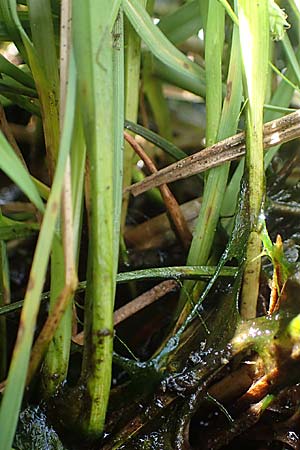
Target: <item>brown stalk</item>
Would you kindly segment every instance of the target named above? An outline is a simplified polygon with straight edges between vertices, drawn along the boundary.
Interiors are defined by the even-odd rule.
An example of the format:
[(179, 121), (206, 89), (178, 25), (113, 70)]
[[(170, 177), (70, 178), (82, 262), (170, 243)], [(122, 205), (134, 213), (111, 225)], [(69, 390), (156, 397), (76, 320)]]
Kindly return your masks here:
[[(135, 226), (126, 226), (124, 235), (125, 241), (129, 247), (140, 250), (144, 250), (154, 248), (163, 248), (171, 245), (175, 242), (176, 237), (173, 231), (170, 227), (170, 221), (169, 221), (166, 213), (163, 213)], [(180, 208), (191, 231), (195, 228), (196, 220), (198, 217), (201, 205), (201, 199), (198, 198), (182, 204), (181, 203)]]
[[(185, 249), (188, 249), (192, 238), (192, 235), (189, 229), (185, 219), (175, 198), (166, 184), (162, 184), (159, 188), (165, 203), (169, 216), (172, 225), (178, 237), (182, 243)], [(141, 147), (130, 134), (124, 131), (124, 139), (128, 142), (143, 161), (149, 170), (154, 174), (158, 172), (157, 168), (149, 157), (144, 151)]]
[(17, 202), (12, 202), (2, 205), (1, 206), (1, 210), (4, 214), (25, 213), (32, 213), (32, 214), (36, 213), (36, 209), (32, 203), (26, 202), (21, 202), (15, 201)]
[(262, 374), (262, 369), (257, 368), (257, 364), (245, 364), (233, 372), (232, 372), (222, 379), (211, 386), (208, 390), (209, 394), (221, 402), (227, 402), (231, 401), (244, 394), (251, 386), (255, 378)]
[(25, 161), (17, 143), (14, 136), (12, 131), (7, 121), (3, 106), (0, 105), (0, 128), (9, 143), (25, 168), (27, 169), (27, 167)]
[[(283, 291), (286, 280), (287, 281), (285, 276), (284, 276), (282, 268), (282, 264), (276, 259), (273, 263), (274, 266), (273, 273), (271, 288), (270, 300), (269, 305), (268, 314), (271, 314), (278, 310), (280, 306), (280, 297)], [(279, 254), (283, 255), (283, 245), (281, 235), (277, 234), (275, 246)]]
[(260, 401), (265, 396), (268, 394), (272, 385), (275, 385), (279, 375), (279, 370), (277, 366), (268, 373), (257, 380), (240, 399), (236, 402), (236, 408), (242, 408), (246, 405), (253, 404)]
[(50, 342), (52, 339), (63, 315), (68, 305), (70, 299), (74, 293), (76, 284), (72, 286), (66, 284), (57, 298), (55, 305), (51, 313), (48, 317), (43, 327), (43, 328), (35, 342), (34, 346), (31, 353), (27, 376), (26, 382), (27, 386), (31, 381), (33, 376), (38, 368)]
[[(245, 155), (245, 133), (242, 132), (215, 144), (175, 163), (168, 166), (149, 176), (146, 179), (134, 184), (127, 189), (135, 196), (136, 196), (152, 188), (184, 178), (191, 176), (222, 164), (229, 161), (235, 160)], [(278, 119), (269, 122), (264, 125), (264, 148), (266, 149), (300, 137), (300, 110)]]

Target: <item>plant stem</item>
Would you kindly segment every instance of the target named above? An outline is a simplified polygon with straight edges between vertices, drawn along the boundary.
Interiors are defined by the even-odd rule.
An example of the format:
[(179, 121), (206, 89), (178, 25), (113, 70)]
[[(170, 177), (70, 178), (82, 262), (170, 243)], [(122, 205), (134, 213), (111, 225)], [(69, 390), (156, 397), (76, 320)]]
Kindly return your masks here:
[[(6, 247), (6, 243), (1, 240), (0, 243), (0, 306), (7, 305), (10, 303), (10, 293), (9, 278), (8, 261)], [(6, 318), (2, 317), (0, 320), (0, 378), (1, 380), (5, 378), (7, 369), (7, 347), (6, 332), (7, 328), (6, 323)]]
[[(103, 430), (111, 382), (112, 349), (113, 335), (113, 313), (119, 241), (119, 228), (117, 218), (119, 214), (119, 204), (121, 185), (120, 176), (123, 135), (123, 97), (119, 97), (123, 89), (122, 82), (114, 72), (119, 56), (122, 52), (123, 28), (117, 33), (112, 29), (116, 18), (111, 12), (111, 0), (89, 0), (83, 9), (81, 1), (77, 0), (73, 2), (73, 41), (77, 66), (80, 106), (82, 114), (89, 166), (87, 181), (87, 203), (89, 227), (89, 244), (84, 326), (85, 336), (81, 382), (85, 386), (88, 399), (88, 408), (85, 400), (82, 406), (82, 413), (78, 425), (88, 437), (100, 437)], [(119, 67), (120, 73), (123, 73), (123, 67)], [(118, 124), (122, 122), (122, 127)]]
[[(242, 294), (241, 314), (245, 318), (255, 317), (259, 286), (260, 266), (261, 241), (258, 234), (259, 218), (263, 205), (264, 193), (263, 124), (263, 106), (266, 92), (269, 54), (269, 33), (268, 0), (250, 3), (246, 0), (239, 0), (239, 10), (240, 36), (245, 84), (245, 89), (248, 99), (246, 117), (247, 122), (246, 135), (246, 165), (248, 180), (250, 234), (247, 251), (247, 260), (244, 275), (244, 280)], [(260, 67), (259, 74), (256, 68)]]
[[(140, 37), (136, 32), (127, 18), (124, 18), (124, 25), (125, 51), (125, 118), (133, 122), (137, 122), (139, 91), (141, 51), (141, 41)], [(125, 141), (124, 148), (124, 162), (123, 185), (123, 189), (131, 184), (132, 174), (132, 169), (134, 153), (130, 145)], [(124, 231), (128, 204), (129, 200), (129, 193), (127, 193), (123, 197), (122, 204), (121, 230)], [(146, 0), (140, 0), (141, 5), (145, 8)]]
[[(209, 3), (206, 37), (208, 50), (206, 57), (207, 89), (207, 139), (208, 145), (233, 134), (236, 130), (241, 101), (240, 60), (238, 48), (238, 31), (236, 25), (234, 28), (231, 57), (228, 74), (227, 85), (228, 91), (223, 104), (223, 109), (221, 114), (222, 96), (222, 80), (221, 65), (223, 44), (222, 37), (218, 36), (218, 52), (213, 40), (215, 28), (219, 29), (224, 20), (224, 10), (218, 1)], [(206, 264), (209, 257), (216, 229), (228, 175), (229, 165), (225, 164), (224, 166), (211, 170), (206, 179), (202, 206), (188, 258), (188, 264)], [(179, 320), (179, 325), (183, 323), (192, 306), (190, 302), (187, 302)], [(194, 289), (192, 301), (197, 301), (203, 285), (197, 284)], [(180, 310), (186, 297), (182, 292), (179, 306)], [(190, 283), (187, 286), (188, 292), (192, 291), (194, 284)], [(217, 20), (217, 11), (220, 16)], [(218, 62), (215, 61), (218, 55)]]

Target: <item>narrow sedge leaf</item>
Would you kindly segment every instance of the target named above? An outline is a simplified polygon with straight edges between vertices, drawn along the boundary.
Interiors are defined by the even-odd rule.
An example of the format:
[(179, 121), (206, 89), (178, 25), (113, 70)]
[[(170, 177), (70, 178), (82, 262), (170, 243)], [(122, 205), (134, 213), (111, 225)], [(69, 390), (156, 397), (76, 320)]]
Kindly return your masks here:
[[(222, 111), (220, 102), (222, 77), (221, 67), (222, 55), (222, 37), (220, 37), (219, 48), (217, 53), (219, 59), (216, 65), (218, 69), (218, 74), (214, 74), (214, 80), (218, 75), (218, 84), (219, 88), (215, 90), (215, 84), (211, 84), (208, 78), (207, 85), (213, 92), (209, 96), (211, 102), (209, 115), (211, 123), (208, 129), (210, 134), (206, 136), (211, 142), (218, 141), (232, 135), (236, 132), (242, 96), (241, 69), (241, 61), (239, 45), (238, 46), (239, 38), (238, 27), (234, 24), (233, 31), (230, 60), (227, 78), (227, 94), (223, 102)], [(229, 164), (225, 164), (224, 166), (211, 170), (208, 174), (206, 181), (201, 212), (198, 219), (193, 239), (188, 258), (188, 264), (205, 264), (209, 257), (219, 217), (227, 181), (229, 170)], [(212, 45), (214, 36), (214, 20), (224, 24), (224, 11), (218, 3), (219, 19), (215, 17), (214, 8), (209, 7), (206, 34), (206, 39), (212, 42), (207, 43), (210, 67), (209, 71), (213, 72), (215, 58)], [(199, 300), (200, 284), (194, 290), (193, 296), (195, 300)], [(217, 116), (215, 120), (213, 113), (214, 101), (218, 101), (216, 110)], [(185, 308), (187, 313), (189, 307), (187, 303)], [(215, 121), (218, 126), (216, 129)]]
[(10, 240), (22, 238), (35, 234), (40, 228), (39, 224), (35, 223), (22, 222), (11, 219), (0, 214), (0, 240)]
[(51, 4), (50, 0), (28, 0), (30, 24), (33, 44), (39, 58), (40, 64), (43, 68), (52, 90), (55, 94), (56, 99), (58, 99), (59, 82), (58, 69), (58, 55), (57, 55), (55, 39), (54, 28), (52, 19)]
[(0, 161), (0, 167), (3, 171), (13, 182), (17, 184), (24, 193), (41, 212), (45, 211), (44, 210), (44, 206), (38, 191), (29, 174), (7, 141), (2, 132), (0, 132), (0, 150), (1, 154)]
[(5, 74), (22, 84), (30, 88), (35, 89), (35, 85), (34, 81), (30, 75), (26, 73), (21, 69), (16, 66), (9, 61), (1, 54), (0, 55), (0, 72)]
[[(57, 155), (59, 139), (58, 103), (56, 84), (57, 84), (57, 79), (55, 75), (55, 68), (51, 67), (50, 73), (49, 70), (48, 64), (43, 65), (41, 58), (24, 29), (23, 28), (18, 16), (16, 6), (16, 0), (5, 0), (10, 3), (7, 12), (10, 21), (18, 31), (27, 54), (27, 58), (31, 71), (33, 75), (41, 103), (42, 114), (44, 118), (44, 122), (43, 122), (48, 160), (48, 166), (51, 177), (53, 176)], [(53, 80), (49, 79), (49, 73), (53, 74)], [(45, 12), (49, 14), (47, 7)], [(48, 16), (48, 23), (50, 19)], [(48, 29), (51, 28), (49, 24)], [(43, 0), (44, 2), (49, 0)]]
[(222, 4), (226, 11), (229, 16), (236, 25), (238, 25), (238, 19), (234, 11), (228, 1), (229, 0), (220, 0), (218, 1)]
[[(39, 117), (41, 117), (41, 112), (38, 100), (30, 98), (17, 94), (16, 94), (9, 92), (2, 92), (1, 96), (11, 103), (12, 104), (17, 105), (21, 108)], [(5, 106), (5, 102), (1, 101), (2, 105)]]
[[(232, 266), (223, 266), (219, 269), (215, 266), (170, 266), (172, 267), (153, 268), (127, 272), (122, 272), (118, 274), (116, 280), (118, 284), (127, 283), (131, 281), (170, 279), (178, 280), (189, 279), (193, 279), (197, 280), (200, 279), (209, 281), (213, 276), (214, 278), (217, 270), (218, 272), (218, 276), (223, 277), (235, 277), (238, 273), (238, 267)], [(22, 307), (25, 300), (21, 300), (2, 307), (0, 307), (0, 316), (16, 311)], [(83, 292), (86, 288), (86, 281), (82, 281), (78, 285), (76, 292)], [(50, 292), (46, 292), (41, 295), (42, 302), (43, 301), (49, 300)]]
[(178, 74), (178, 77), (184, 77), (192, 82), (197, 83), (201, 86), (203, 86), (205, 82), (204, 70), (190, 60), (177, 49), (153, 23), (151, 18), (146, 11), (137, 0), (124, 0), (123, 2), (124, 12), (141, 38), (159, 61), (171, 71)]
[(173, 44), (178, 44), (183, 42), (198, 32), (202, 25), (201, 21), (202, 17), (201, 16), (199, 0), (193, 0), (186, 3), (177, 9), (172, 13), (166, 16), (162, 17), (158, 25), (161, 30)]
[(41, 80), (45, 80), (44, 74), (40, 67), (39, 61), (33, 45), (23, 27), (17, 13), (17, 5), (16, 0), (5, 0), (2, 2), (0, 2), (0, 10), (4, 15), (5, 13), (6, 23), (13, 32), (13, 41), (24, 51), (21, 51), (22, 55), (26, 62), (29, 61), (32, 70), (36, 68), (37, 71)]
[(138, 124), (136, 124), (128, 120), (125, 120), (124, 127), (129, 130), (143, 137), (150, 142), (159, 147), (176, 160), (182, 159), (188, 156), (184, 151), (179, 148), (174, 144), (153, 131), (146, 128)]
[(16, 22), (18, 22), (21, 29), (23, 29), (18, 17), (17, 12), (17, 7), (16, 0), (4, 0), (0, 2), (0, 16), (4, 22), (3, 24), (6, 30), (10, 40), (14, 42), (22, 56), (27, 63), (28, 59), (27, 54), (20, 35), (20, 31), (18, 26), (16, 26)]
[(35, 89), (29, 88), (8, 76), (4, 75), (2, 79), (0, 79), (0, 90), (2, 94), (6, 92), (10, 92), (19, 95), (23, 95), (31, 98), (35, 98), (37, 97), (37, 93)]

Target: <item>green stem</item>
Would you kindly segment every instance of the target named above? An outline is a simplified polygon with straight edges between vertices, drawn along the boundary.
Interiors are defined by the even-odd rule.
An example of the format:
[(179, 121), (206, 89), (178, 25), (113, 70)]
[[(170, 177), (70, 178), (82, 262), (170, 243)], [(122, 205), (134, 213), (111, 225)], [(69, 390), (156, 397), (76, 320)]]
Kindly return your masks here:
[[(141, 41), (140, 37), (136, 32), (127, 18), (124, 21), (125, 53), (125, 118), (133, 122), (137, 122), (139, 91), (140, 72), (141, 52)], [(124, 146), (124, 161), (123, 184), (124, 188), (131, 184), (134, 152), (129, 144), (125, 141)], [(121, 228), (123, 232), (124, 230), (129, 199), (129, 192), (123, 196), (122, 205)], [(141, 5), (145, 8), (146, 0), (139, 0)]]
[[(250, 4), (245, 0), (239, 0), (239, 12), (240, 36), (245, 84), (245, 89), (248, 99), (246, 117), (247, 122), (246, 131), (246, 165), (248, 180), (250, 234), (247, 251), (247, 260), (245, 269), (242, 296), (241, 313), (244, 318), (255, 317), (259, 286), (261, 242), (258, 232), (259, 216), (263, 205), (264, 193), (264, 166), (263, 143), (263, 107), (265, 99), (268, 76), (269, 44), (269, 32), (268, 1), (264, 0)], [(257, 72), (257, 64), (260, 68), (260, 73)]]
[[(62, 129), (64, 118), (68, 70), (70, 51), (70, 10), (69, 1), (63, 0), (61, 8), (60, 63), (60, 81), (58, 78), (58, 65), (55, 42), (53, 34), (51, 51), (48, 60), (47, 57), (48, 44), (44, 40), (46, 35), (41, 36), (41, 30), (38, 30), (35, 41), (38, 42), (38, 50), (45, 65), (45, 69), (49, 78), (53, 84), (53, 91), (59, 100), (59, 116), (60, 128)], [(42, 370), (42, 382), (44, 393), (47, 397), (53, 395), (61, 384), (66, 380), (68, 369), (71, 339), (72, 315), (72, 303), (70, 300), (54, 336), (48, 348)], [(51, 255), (50, 313), (51, 314), (55, 306), (57, 298), (64, 288), (66, 279), (65, 268), (65, 261), (61, 233), (61, 229), (57, 230), (58, 235), (54, 237)], [(35, 14), (37, 22), (41, 11), (38, 7)], [(60, 218), (60, 226), (63, 220)], [(53, 32), (53, 25), (49, 23), (48, 26), (52, 25)]]
[[(238, 45), (238, 29), (234, 25), (231, 56), (228, 74), (227, 85), (228, 92), (225, 98), (221, 115), (222, 89), (222, 78), (221, 67), (223, 43), (223, 39), (220, 33), (216, 34), (214, 30), (219, 29), (224, 22), (224, 10), (218, 1), (211, 1), (209, 5), (206, 33), (206, 44), (207, 102), (207, 139), (208, 145), (232, 135), (236, 131), (241, 101), (241, 69)], [(198, 264), (202, 265), (207, 263), (215, 234), (228, 175), (229, 165), (225, 165), (210, 171), (206, 180), (201, 209), (188, 258), (188, 265)], [(191, 304), (187, 301), (180, 319), (180, 324), (191, 310)], [(198, 284), (194, 289), (193, 300), (197, 301), (202, 284)], [(181, 309), (186, 300), (186, 296), (183, 291), (180, 298), (179, 309)], [(189, 282), (185, 288), (189, 293), (193, 289), (194, 283)]]
[[(0, 241), (0, 306), (7, 305), (10, 303), (10, 296), (9, 275), (8, 262), (6, 249), (6, 245), (4, 241)], [(6, 323), (6, 318), (1, 316), (0, 321), (0, 380), (5, 379), (7, 368), (7, 347), (6, 332), (7, 328)]]
[[(120, 197), (121, 182), (115, 183), (116, 171), (115, 164), (119, 165), (120, 161), (123, 126), (123, 99), (115, 95), (115, 88), (120, 93), (121, 85), (114, 71), (120, 62), (115, 60), (122, 51), (123, 28), (117, 34), (113, 28), (115, 17), (111, 13), (111, 0), (89, 0), (83, 9), (81, 0), (75, 0), (73, 4), (73, 40), (77, 65), (79, 93), (89, 165), (88, 187), (89, 243), (84, 327), (85, 339), (81, 377), (81, 383), (85, 386), (88, 403), (84, 400), (79, 426), (88, 437), (99, 437), (103, 431), (111, 381), (113, 330), (113, 314), (119, 239), (119, 232), (116, 219), (120, 207), (116, 203)], [(121, 126), (116, 129), (115, 120), (120, 117)], [(123, 66), (118, 69), (123, 73)]]

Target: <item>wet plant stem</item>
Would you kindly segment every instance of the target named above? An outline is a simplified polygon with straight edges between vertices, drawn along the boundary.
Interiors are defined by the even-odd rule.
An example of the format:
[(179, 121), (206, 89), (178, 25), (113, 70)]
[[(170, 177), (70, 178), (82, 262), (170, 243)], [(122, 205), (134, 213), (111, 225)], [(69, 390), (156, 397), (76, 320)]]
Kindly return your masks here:
[[(140, 67), (141, 55), (141, 41), (140, 37), (136, 32), (127, 18), (124, 18), (124, 37), (125, 59), (124, 63), (125, 75), (125, 117), (129, 120), (135, 122), (137, 121), (139, 90)], [(131, 184), (133, 160), (134, 153), (130, 145), (126, 141), (124, 144), (124, 161), (123, 184), (123, 189)], [(123, 196), (122, 201), (121, 230), (124, 231), (128, 204), (129, 200), (129, 192)], [(140, 3), (144, 8), (148, 0), (139, 0)]]
[[(267, 0), (251, 3), (246, 0), (239, 0), (240, 41), (242, 53), (244, 77), (244, 87), (247, 95), (246, 126), (246, 170), (248, 182), (250, 233), (248, 244), (242, 293), (241, 314), (244, 318), (252, 318), (256, 316), (256, 308), (259, 286), (260, 269), (261, 265), (260, 256), (262, 246), (259, 234), (259, 218), (263, 207), (264, 193), (263, 118), (263, 108), (266, 92), (269, 52), (269, 35), (268, 4)], [(257, 72), (257, 63), (260, 68), (260, 73)]]
[[(7, 305), (10, 303), (10, 292), (9, 277), (8, 262), (6, 244), (2, 239), (0, 242), (0, 306)], [(6, 376), (7, 366), (7, 352), (6, 348), (7, 344), (6, 333), (7, 329), (6, 318), (4, 317), (0, 319), (0, 376), (2, 380)]]
[[(222, 108), (222, 57), (224, 41), (224, 27), (225, 13), (223, 7), (219, 4), (217, 0), (210, 0), (208, 4), (208, 15), (205, 30), (206, 78), (206, 114), (207, 118), (206, 137), (206, 141), (208, 145), (214, 144), (217, 140), (218, 131)], [(227, 178), (227, 173), (223, 174), (225, 168), (221, 168), (211, 172), (206, 176), (202, 205), (187, 260), (187, 264), (206, 264), (209, 255), (215, 229), (218, 218), (218, 209), (216, 205), (218, 198), (222, 192), (219, 188), (219, 181)], [(188, 282), (182, 291), (178, 308), (178, 312), (184, 307), (183, 315), (180, 319), (180, 325), (190, 310), (192, 305), (187, 299), (186, 293), (190, 294), (193, 288), (194, 283)], [(219, 31), (218, 36), (212, 31), (217, 28)]]
[[(32, 351), (27, 377), (27, 383), (39, 365), (44, 353), (48, 349), (42, 371), (42, 382), (44, 393), (47, 397), (54, 394), (60, 385), (65, 381), (68, 370), (71, 338), (72, 308), (71, 297), (77, 285), (77, 277), (74, 266), (74, 243), (73, 235), (71, 181), (70, 158), (68, 156), (62, 199), (62, 213), (60, 221), (62, 236), (62, 244), (58, 238), (54, 238), (51, 263), (51, 291), (50, 314), (36, 342)], [(60, 133), (62, 129), (65, 115), (66, 95), (70, 50), (71, 28), (71, 5), (69, 0), (63, 0), (61, 7), (61, 31), (60, 54), (60, 100), (59, 107)], [(59, 323), (57, 330), (55, 323)]]
[[(123, 94), (123, 68), (122, 63), (123, 41), (123, 24), (114, 29), (114, 23), (119, 24), (118, 3), (114, 2), (113, 12), (110, 0), (89, 0), (83, 10), (81, 1), (77, 0), (73, 2), (73, 34), (75, 55), (77, 66), (80, 108), (81, 109), (87, 149), (88, 167), (86, 190), (88, 216), (89, 242), (87, 269), (87, 281), (84, 324), (85, 337), (80, 386), (84, 386), (88, 400), (88, 408), (85, 400), (80, 406), (82, 414), (76, 425), (81, 428), (82, 433), (90, 438), (97, 438), (102, 434), (105, 418), (111, 382), (113, 334), (113, 314), (119, 243), (119, 226), (122, 180), (123, 113), (124, 109)], [(120, 77), (115, 72), (117, 66)]]

